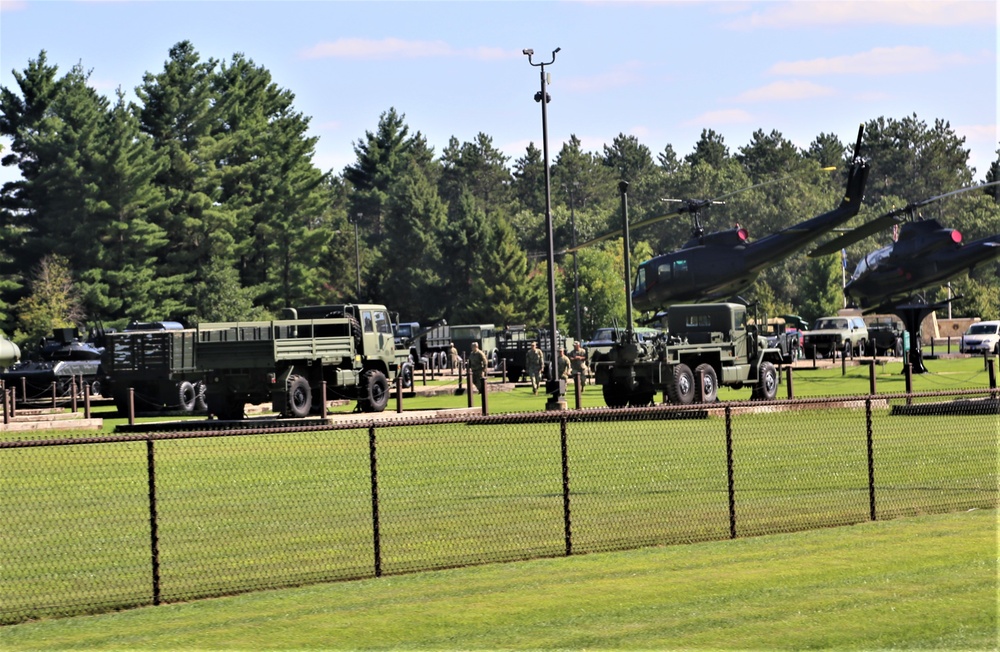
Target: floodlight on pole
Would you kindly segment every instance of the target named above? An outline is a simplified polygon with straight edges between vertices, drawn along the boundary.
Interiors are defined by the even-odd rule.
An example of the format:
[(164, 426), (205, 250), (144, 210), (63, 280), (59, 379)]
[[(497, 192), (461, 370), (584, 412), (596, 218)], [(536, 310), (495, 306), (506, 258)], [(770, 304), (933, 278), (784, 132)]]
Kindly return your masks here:
[(561, 410), (567, 407), (564, 382), (559, 379), (558, 366), (559, 355), (555, 292), (553, 231), (551, 205), (551, 184), (547, 135), (547, 114), (546, 107), (551, 98), (545, 89), (547, 82), (544, 66), (554, 63), (556, 54), (562, 49), (557, 47), (552, 53), (552, 60), (542, 63), (533, 63), (532, 58), (534, 52), (531, 48), (522, 51), (527, 57), (531, 66), (540, 68), (540, 89), (534, 96), (535, 101), (541, 103), (542, 113), (543, 159), (545, 174), (545, 214), (547, 249), (550, 328), (550, 351), (552, 360), (546, 385), (546, 393), (549, 397), (545, 408), (551, 410)]

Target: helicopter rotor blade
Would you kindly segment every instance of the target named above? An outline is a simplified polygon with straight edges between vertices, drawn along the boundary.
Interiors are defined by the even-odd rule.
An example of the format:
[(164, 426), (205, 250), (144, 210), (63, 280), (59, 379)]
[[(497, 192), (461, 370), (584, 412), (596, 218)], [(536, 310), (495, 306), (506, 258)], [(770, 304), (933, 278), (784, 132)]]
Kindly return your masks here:
[[(803, 172), (799, 172), (764, 181), (706, 200), (678, 199), (664, 199), (660, 201), (680, 203), (683, 205), (676, 209), (629, 225), (630, 230), (644, 227), (667, 219), (674, 216), (686, 213), (695, 213), (703, 208), (713, 205), (725, 205), (724, 199), (753, 189), (781, 182), (795, 177)], [(557, 251), (556, 255), (571, 253), (609, 239), (623, 235), (623, 229), (617, 229), (572, 247)], [(827, 172), (836, 170), (836, 167), (824, 167), (819, 170)]]
[(894, 211), (879, 217), (840, 236), (818, 247), (809, 253), (808, 257), (819, 257), (834, 253), (869, 236), (877, 233), (894, 224), (902, 221)]
[(963, 188), (909, 204), (905, 207), (888, 212), (821, 246), (809, 253), (809, 257), (817, 257), (833, 253), (895, 224), (905, 221), (907, 216), (912, 216), (914, 210), (947, 197), (1000, 184), (1000, 180)]

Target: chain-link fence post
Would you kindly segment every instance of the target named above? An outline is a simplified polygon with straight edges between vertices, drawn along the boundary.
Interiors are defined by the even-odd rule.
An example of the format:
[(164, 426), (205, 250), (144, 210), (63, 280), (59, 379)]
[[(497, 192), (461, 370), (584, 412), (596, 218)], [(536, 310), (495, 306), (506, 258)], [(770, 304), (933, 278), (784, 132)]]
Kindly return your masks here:
[(369, 426), (369, 443), (372, 513), (373, 545), (374, 569), (375, 577), (381, 577), (382, 571), (379, 508), (378, 478), (377, 471), (376, 430), (373, 424)]
[(567, 417), (562, 416), (560, 420), (561, 457), (562, 475), (563, 501), (564, 530), (565, 552), (566, 556), (572, 555), (572, 533), (571, 522), (570, 489), (568, 454), (567, 421)]
[(148, 496), (150, 529), (152, 595), (153, 605), (160, 605), (160, 575), (158, 529), (155, 472), (155, 462), (154, 441), (151, 437), (146, 439), (147, 459)]

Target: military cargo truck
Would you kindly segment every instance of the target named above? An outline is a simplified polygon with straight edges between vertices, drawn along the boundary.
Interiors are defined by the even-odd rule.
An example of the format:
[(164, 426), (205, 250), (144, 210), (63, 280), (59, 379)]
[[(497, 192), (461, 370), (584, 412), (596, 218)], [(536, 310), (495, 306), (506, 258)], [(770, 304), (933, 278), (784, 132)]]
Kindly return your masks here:
[(380, 412), (387, 406), (390, 384), (400, 375), (406, 388), (412, 385), (412, 365), (408, 361), (408, 350), (396, 350), (389, 313), (385, 306), (373, 304), (343, 304), (286, 309), (282, 320), (199, 324), (196, 347), (198, 365), (205, 373), (207, 410), (221, 419), (242, 419), (246, 403), (271, 402), (274, 410), (284, 417), (303, 417), (322, 413), (322, 383), (326, 383), (328, 398), (356, 399), (360, 411)]
[(203, 376), (197, 367), (195, 353), (197, 331), (174, 321), (132, 322), (128, 324), (123, 332), (107, 334), (102, 364), (107, 377), (108, 391), (121, 415), (129, 414), (130, 389), (134, 391), (133, 405), (137, 413), (167, 411), (204, 412), (206, 408)]
[(670, 402), (676, 404), (716, 402), (720, 385), (738, 389), (750, 385), (753, 399), (771, 400), (776, 397), (778, 380), (775, 364), (780, 362), (781, 352), (769, 347), (755, 327), (747, 325), (747, 306), (731, 303), (672, 305), (668, 317), (668, 334), (650, 337), (640, 341), (630, 328), (608, 351), (595, 359), (593, 366), (596, 384), (601, 385), (606, 404), (611, 407), (638, 406), (652, 404), (658, 392), (665, 392)]
[[(546, 330), (528, 329), (522, 325), (508, 327), (496, 333), (495, 343), (496, 359), (493, 366), (498, 368), (503, 360), (506, 372), (506, 381), (513, 383), (519, 382), (525, 372), (526, 366), (526, 356), (532, 342), (537, 342), (543, 353), (546, 366), (542, 373), (543, 377), (548, 377), (547, 370), (553, 359), (551, 352), (551, 339)], [(557, 333), (558, 346), (563, 348), (568, 352), (574, 348), (574, 339)]]

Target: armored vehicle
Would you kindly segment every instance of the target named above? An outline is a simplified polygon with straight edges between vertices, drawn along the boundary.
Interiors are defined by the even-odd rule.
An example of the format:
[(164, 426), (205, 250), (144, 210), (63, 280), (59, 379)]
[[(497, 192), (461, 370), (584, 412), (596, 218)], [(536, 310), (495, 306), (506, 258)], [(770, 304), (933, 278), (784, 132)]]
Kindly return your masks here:
[(908, 336), (903, 322), (890, 316), (880, 316), (878, 317), (870, 317), (867, 321), (869, 347), (874, 355), (888, 355), (902, 357), (904, 350), (904, 342), (908, 343)]
[(74, 385), (80, 394), (86, 385), (93, 396), (103, 394), (105, 378), (101, 364), (103, 331), (98, 328), (90, 332), (86, 340), (82, 338), (78, 328), (62, 328), (54, 330), (51, 338), (42, 338), (37, 349), (24, 360), (12, 365), (7, 371), (0, 375), (7, 387), (18, 389), (18, 400), (30, 400), (52, 397), (54, 382), (56, 397), (71, 397)]
[(673, 305), (668, 314), (668, 333), (640, 341), (630, 329), (593, 367), (596, 384), (601, 385), (606, 404), (611, 407), (651, 405), (657, 392), (665, 392), (670, 402), (677, 404), (716, 402), (719, 386), (736, 388), (753, 387), (752, 398), (770, 400), (776, 398), (778, 377), (775, 365), (781, 361), (780, 351), (768, 347), (756, 328), (747, 324), (747, 306), (732, 303)]
[(412, 365), (408, 360), (409, 350), (396, 348), (388, 310), (380, 304), (343, 304), (285, 309), (282, 320), (247, 322), (206, 323), (198, 325), (196, 351), (198, 367), (205, 372), (207, 410), (220, 419), (242, 419), (246, 403), (271, 402), (274, 410), (284, 417), (302, 417), (322, 412), (322, 388), (325, 381), (329, 399), (339, 397), (358, 400), (359, 411), (380, 412), (387, 406), (390, 382), (400, 375), (406, 388), (412, 384)]

